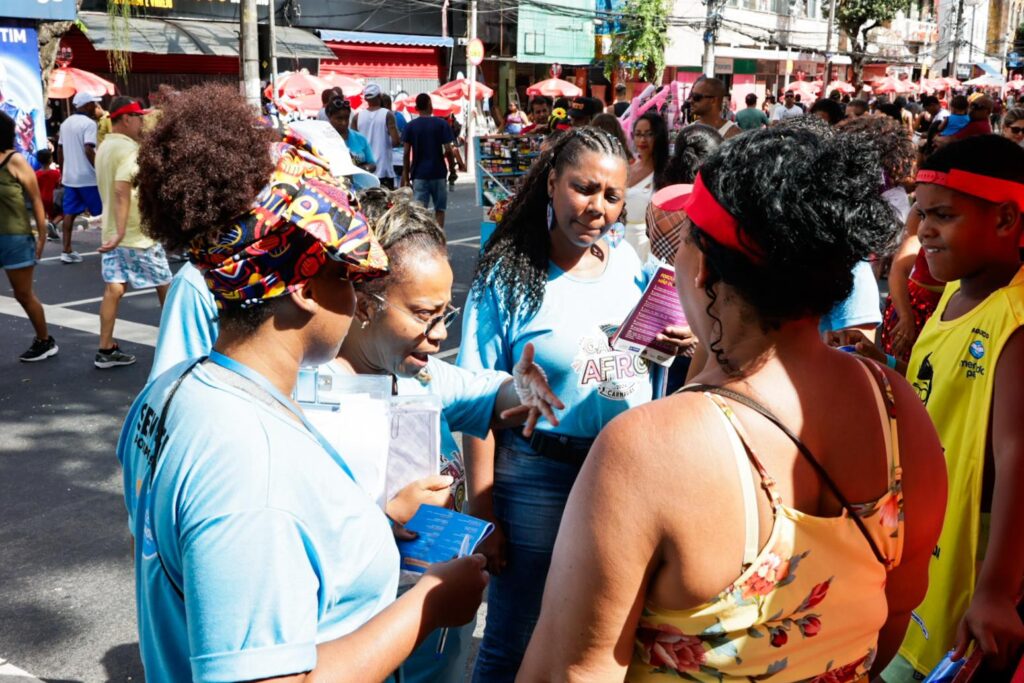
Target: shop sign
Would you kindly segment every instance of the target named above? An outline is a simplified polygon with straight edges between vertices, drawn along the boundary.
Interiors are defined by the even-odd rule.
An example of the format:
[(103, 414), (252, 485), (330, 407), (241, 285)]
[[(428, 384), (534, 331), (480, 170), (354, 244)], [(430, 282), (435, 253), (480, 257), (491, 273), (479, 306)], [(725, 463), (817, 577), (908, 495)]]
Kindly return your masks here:
[(12, 22), (6, 23), (0, 22), (0, 110), (15, 120), (15, 150), (27, 156), (47, 147), (43, 102), (42, 82), (40, 69), (37, 32), (34, 28), (16, 26)]
[(472, 39), (467, 46), (467, 58), (470, 63), (475, 66), (479, 66), (483, 62), (485, 52), (483, 42), (479, 39)]
[(733, 58), (716, 57), (714, 70), (715, 74), (721, 74), (725, 75), (734, 73), (734, 62)]

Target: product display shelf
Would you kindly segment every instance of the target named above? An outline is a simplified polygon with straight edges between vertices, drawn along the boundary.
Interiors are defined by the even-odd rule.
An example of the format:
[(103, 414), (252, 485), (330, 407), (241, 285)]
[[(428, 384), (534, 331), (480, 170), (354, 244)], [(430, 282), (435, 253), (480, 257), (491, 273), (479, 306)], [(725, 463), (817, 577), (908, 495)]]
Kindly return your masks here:
[(540, 154), (540, 146), (544, 136), (538, 135), (491, 135), (474, 137), (476, 194), (476, 202), (478, 206), (489, 207), (507, 198), (514, 192), (518, 178), (526, 174), (533, 162)]

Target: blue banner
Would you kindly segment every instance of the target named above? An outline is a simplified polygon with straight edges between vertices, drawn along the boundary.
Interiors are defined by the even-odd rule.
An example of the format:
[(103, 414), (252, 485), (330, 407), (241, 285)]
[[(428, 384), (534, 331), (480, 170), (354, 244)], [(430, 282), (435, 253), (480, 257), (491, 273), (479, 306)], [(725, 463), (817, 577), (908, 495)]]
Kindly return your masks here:
[(9, 23), (0, 22), (0, 110), (15, 120), (16, 128), (15, 148), (31, 160), (36, 150), (47, 148), (44, 112), (44, 104), (36, 29)]
[(77, 16), (75, 0), (3, 0), (0, 4), (0, 16), (14, 18), (52, 20), (74, 20)]

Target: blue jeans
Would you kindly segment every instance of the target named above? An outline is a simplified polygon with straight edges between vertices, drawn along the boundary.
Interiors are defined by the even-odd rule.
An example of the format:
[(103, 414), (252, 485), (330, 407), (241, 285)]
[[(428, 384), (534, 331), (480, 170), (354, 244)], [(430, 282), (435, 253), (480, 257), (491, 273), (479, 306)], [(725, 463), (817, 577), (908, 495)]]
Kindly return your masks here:
[(492, 577), (488, 591), (488, 607), (485, 632), (474, 670), (473, 683), (513, 683), (540, 613), (541, 601), (558, 529), (568, 496), (579, 472), (577, 466), (533, 454), (528, 444), (517, 433), (507, 430), (499, 434), (495, 458), (494, 491), (494, 513), (506, 536), (506, 567), (500, 575)]
[(414, 179), (412, 183), (414, 199), (425, 207), (430, 207), (432, 202), (435, 211), (440, 212), (446, 211), (447, 205), (447, 182), (444, 177), (439, 179)]

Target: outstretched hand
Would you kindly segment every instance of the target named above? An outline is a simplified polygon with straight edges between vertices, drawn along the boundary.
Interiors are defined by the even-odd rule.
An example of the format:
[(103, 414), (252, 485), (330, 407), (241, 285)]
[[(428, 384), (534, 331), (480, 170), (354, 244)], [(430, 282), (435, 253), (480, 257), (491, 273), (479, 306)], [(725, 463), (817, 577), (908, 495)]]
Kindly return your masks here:
[(524, 436), (530, 437), (539, 419), (544, 416), (553, 426), (558, 426), (558, 420), (554, 413), (554, 409), (565, 409), (564, 404), (552, 391), (542, 368), (534, 362), (535, 350), (532, 343), (527, 343), (521, 357), (514, 367), (513, 374), (514, 387), (520, 402), (519, 406), (503, 411), (499, 416), (504, 420), (526, 415), (523, 431)]

